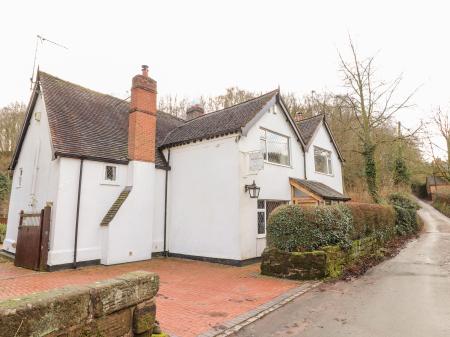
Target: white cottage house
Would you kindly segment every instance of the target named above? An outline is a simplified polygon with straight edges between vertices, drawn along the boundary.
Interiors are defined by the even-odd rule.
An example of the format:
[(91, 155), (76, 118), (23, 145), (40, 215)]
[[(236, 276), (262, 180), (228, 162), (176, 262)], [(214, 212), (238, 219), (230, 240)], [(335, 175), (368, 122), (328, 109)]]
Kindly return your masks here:
[(266, 217), (275, 207), (283, 203), (315, 204), (341, 202), (349, 199), (343, 195), (342, 170), (342, 157), (323, 115), (303, 120), (296, 124), (287, 110), (277, 90), (225, 109), (205, 114), (200, 105), (188, 109), (186, 121), (157, 110), (156, 82), (148, 76), (148, 67), (143, 66), (142, 74), (133, 77), (130, 102), (90, 90), (40, 71), (28, 108), (24, 125), (10, 168), (14, 171), (6, 237), (3, 250), (15, 254), (20, 211), (35, 212), (47, 205), (51, 206), (49, 245), (47, 264), (49, 270), (80, 264), (113, 264), (148, 259), (158, 253), (239, 265), (260, 256), (266, 244)]

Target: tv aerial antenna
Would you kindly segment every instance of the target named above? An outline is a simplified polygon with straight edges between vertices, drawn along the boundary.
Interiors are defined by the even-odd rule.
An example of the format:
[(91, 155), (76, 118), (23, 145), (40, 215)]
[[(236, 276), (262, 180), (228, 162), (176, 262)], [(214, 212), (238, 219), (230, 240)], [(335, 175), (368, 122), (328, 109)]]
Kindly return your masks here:
[(39, 47), (41, 45), (45, 42), (49, 43), (57, 47), (62, 48), (67, 50), (69, 49), (65, 46), (61, 44), (46, 38), (41, 35), (36, 35), (36, 41), (34, 57), (32, 74), (30, 78), (30, 82), (31, 82), (30, 86), (30, 90), (32, 90), (32, 89), (34, 82), (33, 80), (35, 75), (35, 71), (38, 53)]

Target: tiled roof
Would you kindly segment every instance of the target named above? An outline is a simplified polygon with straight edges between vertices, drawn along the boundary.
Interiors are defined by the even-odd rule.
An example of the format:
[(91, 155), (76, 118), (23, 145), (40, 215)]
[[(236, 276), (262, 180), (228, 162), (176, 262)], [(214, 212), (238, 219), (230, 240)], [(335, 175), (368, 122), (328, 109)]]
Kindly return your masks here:
[[(63, 80), (43, 72), (39, 72), (39, 77), (49, 121), (53, 148), (57, 155), (76, 157), (83, 157), (107, 161), (128, 162), (128, 124), (129, 102), (109, 95), (102, 94)], [(157, 121), (157, 148), (172, 129), (184, 123), (183, 120), (162, 112), (158, 112)], [(156, 165), (160, 167), (166, 165), (164, 158), (160, 152), (156, 150)]]
[(322, 120), (323, 120), (324, 116), (325, 115), (321, 114), (316, 116), (315, 116), (302, 120), (297, 124), (299, 128), (301, 136), (302, 136), (306, 144), (310, 144), (309, 143), (315, 131)]
[(426, 181), (427, 185), (436, 186), (448, 185), (450, 184), (448, 181), (441, 177), (437, 176), (427, 176)]
[(279, 91), (275, 90), (266, 94), (236, 105), (220, 110), (206, 114), (188, 121), (184, 124), (178, 127), (168, 134), (162, 145), (164, 147), (188, 143), (196, 140), (207, 139), (238, 132), (250, 122)]
[(311, 192), (325, 199), (334, 200), (341, 200), (345, 201), (350, 200), (350, 198), (326, 185), (320, 182), (316, 181), (293, 178), (289, 178)]

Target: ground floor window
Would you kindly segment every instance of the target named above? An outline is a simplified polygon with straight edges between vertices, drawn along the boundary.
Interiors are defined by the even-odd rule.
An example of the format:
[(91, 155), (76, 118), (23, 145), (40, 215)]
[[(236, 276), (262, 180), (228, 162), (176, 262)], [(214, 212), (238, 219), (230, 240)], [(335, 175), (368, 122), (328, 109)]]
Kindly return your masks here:
[(290, 203), (289, 201), (279, 200), (263, 200), (259, 199), (257, 202), (257, 233), (259, 237), (263, 237), (266, 235), (266, 231), (267, 221), (269, 216), (274, 209), (281, 205)]

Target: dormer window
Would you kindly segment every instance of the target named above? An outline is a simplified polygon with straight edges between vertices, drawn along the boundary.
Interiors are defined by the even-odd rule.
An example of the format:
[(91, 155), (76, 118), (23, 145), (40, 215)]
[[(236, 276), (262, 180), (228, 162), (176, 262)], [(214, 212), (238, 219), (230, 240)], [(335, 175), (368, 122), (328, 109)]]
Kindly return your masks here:
[(316, 172), (331, 175), (333, 174), (331, 156), (331, 151), (326, 150), (322, 148), (314, 146), (314, 152), (315, 170)]

